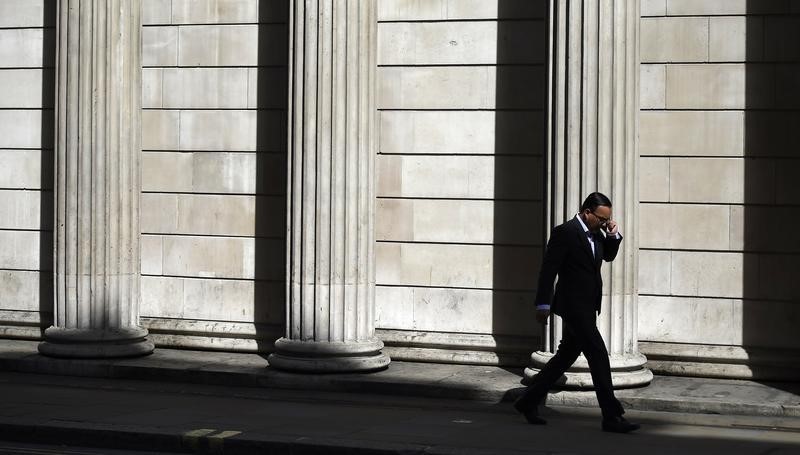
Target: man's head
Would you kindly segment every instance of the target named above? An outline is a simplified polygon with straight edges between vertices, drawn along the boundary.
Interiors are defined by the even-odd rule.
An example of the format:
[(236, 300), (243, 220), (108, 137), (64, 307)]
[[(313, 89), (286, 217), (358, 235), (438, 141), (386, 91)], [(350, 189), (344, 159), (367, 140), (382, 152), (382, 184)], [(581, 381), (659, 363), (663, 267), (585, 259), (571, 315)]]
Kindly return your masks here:
[(612, 216), (612, 205), (610, 199), (602, 193), (594, 192), (587, 196), (581, 207), (581, 217), (591, 232), (596, 231), (605, 226)]

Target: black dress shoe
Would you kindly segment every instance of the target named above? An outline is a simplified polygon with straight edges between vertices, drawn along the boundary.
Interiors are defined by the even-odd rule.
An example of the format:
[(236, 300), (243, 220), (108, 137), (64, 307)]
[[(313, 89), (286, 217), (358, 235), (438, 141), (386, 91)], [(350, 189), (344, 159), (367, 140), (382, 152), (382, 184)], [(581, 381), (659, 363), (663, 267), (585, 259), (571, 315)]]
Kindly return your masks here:
[(527, 408), (521, 405), (520, 401), (518, 399), (513, 405), (516, 410), (523, 415), (527, 423), (531, 424), (540, 425), (544, 425), (547, 423), (546, 420), (538, 416), (538, 406), (531, 408)]
[(611, 418), (603, 419), (602, 424), (602, 429), (603, 431), (619, 433), (626, 433), (634, 431), (640, 428), (640, 424), (631, 423), (621, 416)]

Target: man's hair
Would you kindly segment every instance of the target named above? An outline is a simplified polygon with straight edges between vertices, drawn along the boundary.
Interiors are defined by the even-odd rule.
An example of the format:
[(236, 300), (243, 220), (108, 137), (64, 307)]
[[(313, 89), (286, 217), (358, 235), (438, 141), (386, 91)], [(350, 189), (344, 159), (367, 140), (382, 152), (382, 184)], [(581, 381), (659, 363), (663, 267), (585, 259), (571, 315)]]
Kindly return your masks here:
[(612, 207), (612, 204), (609, 198), (603, 194), (598, 192), (593, 192), (587, 196), (582, 205), (580, 211), (582, 212), (588, 209), (593, 212), (599, 206), (603, 206)]

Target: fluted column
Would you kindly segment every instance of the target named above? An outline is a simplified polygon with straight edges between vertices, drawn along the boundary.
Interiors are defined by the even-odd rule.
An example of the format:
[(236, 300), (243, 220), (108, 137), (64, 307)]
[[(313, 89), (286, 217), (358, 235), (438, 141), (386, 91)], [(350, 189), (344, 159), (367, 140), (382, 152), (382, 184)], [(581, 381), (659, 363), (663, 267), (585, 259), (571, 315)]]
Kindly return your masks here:
[(141, 37), (140, 0), (59, 0), (57, 28), (56, 99), (55, 262), (55, 325), (45, 330), (45, 340), (38, 348), (42, 354), (63, 357), (109, 357), (142, 355), (153, 351), (153, 344), (146, 339), (147, 331), (139, 326), (140, 265), (139, 248)]
[[(637, 351), (638, 198), (639, 0), (549, 0), (548, 119), (546, 214), (547, 231), (576, 215), (584, 197), (594, 191), (600, 191), (613, 199), (613, 217), (620, 224), (624, 238), (616, 260), (603, 266), (604, 295), (598, 327), (609, 349), (614, 387), (630, 387), (649, 383), (653, 374), (643, 366), (647, 359)], [(561, 338), (560, 320), (552, 317), (544, 338), (543, 351), (533, 353), (531, 367), (524, 372), (529, 380), (552, 356)], [(581, 357), (567, 373), (565, 387), (590, 388), (592, 384), (585, 358)]]
[(375, 0), (292, 0), (290, 4), (290, 46), (289, 161), (287, 255), (287, 334), (276, 342), (276, 352), (269, 357), (270, 365), (282, 369), (313, 372), (365, 371), (388, 366), (389, 358), (380, 352), (384, 344), (374, 336), (375, 263), (374, 256), (374, 206), (376, 19)]

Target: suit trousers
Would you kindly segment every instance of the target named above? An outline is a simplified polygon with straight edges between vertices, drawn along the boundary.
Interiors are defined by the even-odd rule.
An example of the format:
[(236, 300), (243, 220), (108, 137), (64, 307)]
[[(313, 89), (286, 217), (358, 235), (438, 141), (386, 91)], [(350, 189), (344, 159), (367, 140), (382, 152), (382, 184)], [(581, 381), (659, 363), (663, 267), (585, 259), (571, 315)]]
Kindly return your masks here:
[(563, 325), (563, 336), (556, 353), (538, 374), (533, 379), (530, 385), (518, 402), (524, 408), (530, 409), (542, 403), (546, 397), (548, 391), (583, 352), (588, 362), (593, 383), (604, 419), (623, 415), (624, 411), (620, 403), (614, 395), (611, 377), (609, 356), (603, 339), (596, 326), (596, 313), (585, 315), (562, 317)]

